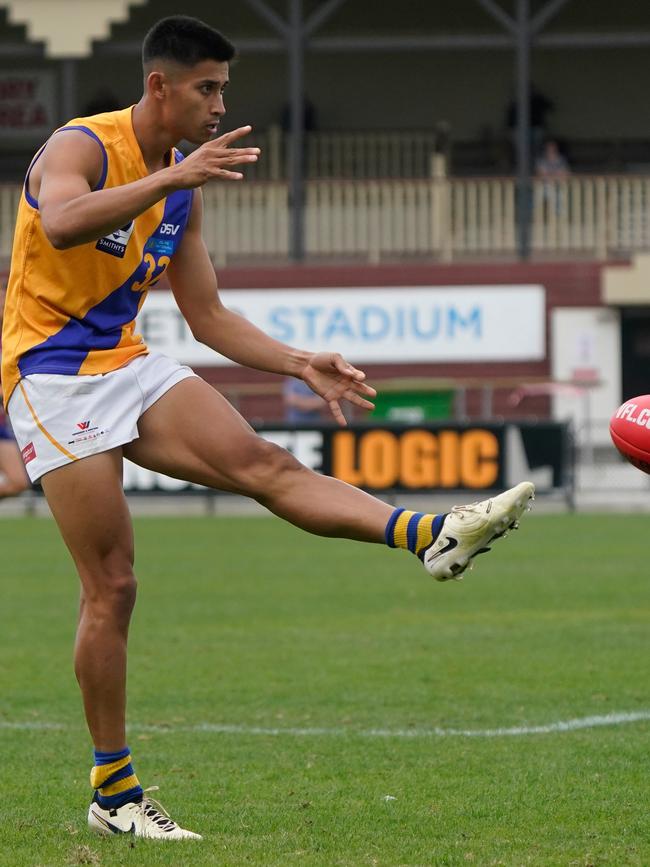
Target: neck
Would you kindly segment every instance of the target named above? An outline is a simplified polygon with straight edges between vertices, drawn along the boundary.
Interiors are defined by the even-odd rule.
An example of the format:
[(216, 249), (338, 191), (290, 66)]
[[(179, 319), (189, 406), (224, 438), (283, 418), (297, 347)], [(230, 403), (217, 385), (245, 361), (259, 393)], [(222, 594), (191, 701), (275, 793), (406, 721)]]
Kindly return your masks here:
[(150, 172), (155, 172), (167, 164), (167, 155), (177, 142), (173, 136), (161, 126), (146, 95), (145, 95), (133, 109), (132, 120), (134, 132), (142, 153), (145, 164)]

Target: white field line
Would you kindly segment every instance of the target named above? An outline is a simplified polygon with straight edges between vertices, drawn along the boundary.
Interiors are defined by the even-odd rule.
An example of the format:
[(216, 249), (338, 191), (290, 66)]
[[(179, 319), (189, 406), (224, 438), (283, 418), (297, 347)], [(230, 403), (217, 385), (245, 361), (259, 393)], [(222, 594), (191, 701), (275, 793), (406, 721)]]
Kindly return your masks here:
[[(339, 727), (290, 727), (280, 728), (230, 724), (204, 723), (189, 726), (179, 725), (172, 726), (137, 724), (129, 726), (129, 730), (135, 732), (164, 734), (185, 733), (196, 733), (255, 736), (392, 738), (408, 739), (446, 737), (491, 738), (561, 733), (607, 726), (616, 726), (650, 720), (650, 709), (632, 712), (614, 712), (604, 715), (596, 715), (557, 721), (541, 725), (520, 726), (483, 729), (425, 728), (391, 729), (372, 729), (358, 730)], [(73, 728), (60, 723), (35, 721), (16, 722), (0, 720), (0, 730), (64, 730)]]

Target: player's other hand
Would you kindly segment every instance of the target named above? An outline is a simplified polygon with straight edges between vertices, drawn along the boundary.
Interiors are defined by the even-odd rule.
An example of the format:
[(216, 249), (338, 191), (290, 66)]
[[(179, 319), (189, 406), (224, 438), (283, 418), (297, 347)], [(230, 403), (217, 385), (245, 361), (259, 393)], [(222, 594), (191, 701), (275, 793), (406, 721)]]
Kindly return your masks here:
[(340, 406), (340, 400), (345, 399), (355, 405), (367, 410), (374, 410), (374, 404), (366, 398), (376, 396), (376, 390), (365, 383), (366, 374), (345, 361), (340, 354), (323, 352), (312, 355), (301, 374), (302, 378), (310, 388), (327, 402), (330, 410), (338, 424), (345, 427), (346, 421)]
[(173, 174), (174, 186), (181, 190), (198, 187), (211, 180), (243, 180), (243, 173), (233, 170), (236, 166), (244, 166), (257, 161), (261, 150), (256, 147), (232, 147), (236, 142), (251, 132), (251, 126), (244, 126), (203, 144), (181, 162), (167, 170)]

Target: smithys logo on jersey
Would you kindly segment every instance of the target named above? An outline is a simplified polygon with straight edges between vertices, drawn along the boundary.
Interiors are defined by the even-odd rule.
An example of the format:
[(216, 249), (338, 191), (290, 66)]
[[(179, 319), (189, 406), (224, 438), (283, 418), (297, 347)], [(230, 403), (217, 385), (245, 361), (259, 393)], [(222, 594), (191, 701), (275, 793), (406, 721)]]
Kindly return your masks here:
[(119, 258), (123, 258), (125, 254), (125, 250), (134, 228), (134, 222), (131, 221), (123, 227), (102, 238), (99, 239), (96, 245), (96, 249), (110, 254)]

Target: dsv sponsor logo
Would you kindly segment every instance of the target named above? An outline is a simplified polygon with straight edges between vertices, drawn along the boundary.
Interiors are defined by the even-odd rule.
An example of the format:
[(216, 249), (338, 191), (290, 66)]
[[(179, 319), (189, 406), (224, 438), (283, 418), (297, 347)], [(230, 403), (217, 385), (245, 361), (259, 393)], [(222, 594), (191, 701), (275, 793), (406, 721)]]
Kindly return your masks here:
[(169, 223), (162, 223), (160, 230), (160, 235), (170, 235), (175, 236), (179, 230), (179, 226)]

